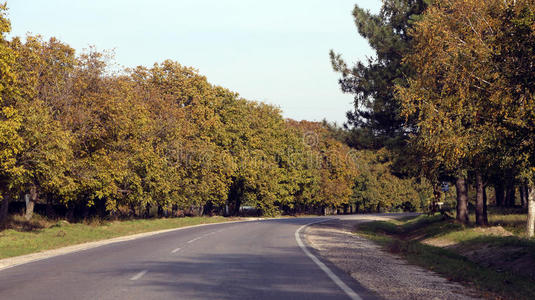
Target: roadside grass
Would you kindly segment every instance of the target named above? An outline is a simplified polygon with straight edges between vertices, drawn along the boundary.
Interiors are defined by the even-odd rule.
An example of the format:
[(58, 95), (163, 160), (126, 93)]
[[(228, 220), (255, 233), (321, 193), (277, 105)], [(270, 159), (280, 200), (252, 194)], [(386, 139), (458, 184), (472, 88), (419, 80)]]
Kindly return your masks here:
[[(400, 255), (412, 264), (418, 265), (436, 272), (449, 279), (477, 289), (487, 298), (508, 299), (535, 299), (535, 277), (520, 273), (512, 269), (508, 269), (517, 258), (520, 263), (532, 264), (535, 260), (535, 240), (525, 239), (519, 230), (517, 235), (512, 235), (509, 231), (507, 236), (493, 234), (494, 227), (488, 230), (461, 225), (450, 219), (441, 215), (429, 216), (422, 215), (408, 220), (378, 221), (360, 224), (356, 229), (358, 234), (362, 235), (374, 241), (389, 251)], [(504, 215), (489, 215), (489, 222), (494, 225), (520, 230), (520, 223), (524, 217), (516, 214), (506, 214)], [(535, 265), (521, 266), (525, 269), (534, 269)], [(483, 253), (478, 256), (478, 252)]]
[[(524, 211), (517, 209), (510, 209), (502, 211), (496, 210), (495, 208), (491, 208), (488, 215), (489, 221), (489, 226), (501, 226), (518, 236), (522, 237), (526, 237), (526, 232), (527, 214), (522, 212)], [(475, 223), (475, 215), (473, 221)]]
[(48, 250), (82, 243), (95, 241), (122, 236), (166, 229), (176, 228), (194, 225), (224, 222), (227, 221), (239, 220), (239, 218), (228, 218), (216, 216), (212, 217), (193, 217), (149, 219), (140, 219), (121, 221), (106, 221), (95, 219), (79, 223), (70, 223), (64, 220), (54, 221), (48, 220), (36, 214), (32, 220), (27, 221), (21, 216), (16, 215), (11, 217), (9, 229), (0, 231), (0, 259)]

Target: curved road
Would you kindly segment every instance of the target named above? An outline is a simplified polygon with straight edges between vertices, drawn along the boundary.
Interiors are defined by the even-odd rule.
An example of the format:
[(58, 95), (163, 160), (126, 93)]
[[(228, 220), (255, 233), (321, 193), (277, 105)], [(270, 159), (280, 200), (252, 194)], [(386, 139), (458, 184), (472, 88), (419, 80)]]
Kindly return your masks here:
[(319, 260), (313, 250), (305, 246), (299, 247), (299, 240), (304, 240), (297, 231), (303, 225), (324, 220), (326, 218), (292, 218), (246, 222), (217, 224), (174, 231), (128, 241), (110, 244), (91, 249), (50, 258), (17, 266), (0, 271), (0, 299), (222, 299), (344, 299), (375, 298), (348, 275), (327, 262)]

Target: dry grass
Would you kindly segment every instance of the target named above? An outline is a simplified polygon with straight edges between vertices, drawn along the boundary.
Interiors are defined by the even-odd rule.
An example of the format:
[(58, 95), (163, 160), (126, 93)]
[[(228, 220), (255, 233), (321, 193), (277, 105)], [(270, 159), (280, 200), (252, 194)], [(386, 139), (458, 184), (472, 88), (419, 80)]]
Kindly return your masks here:
[(2, 225), (2, 229), (7, 230), (13, 230), (22, 232), (26, 232), (44, 229), (52, 226), (58, 221), (54, 220), (48, 219), (37, 214), (34, 215), (31, 220), (27, 220), (21, 215), (10, 215), (8, 220)]
[(501, 226), (505, 229), (511, 232), (515, 235), (521, 237), (526, 237), (526, 230), (527, 214), (489, 214), (489, 226)]

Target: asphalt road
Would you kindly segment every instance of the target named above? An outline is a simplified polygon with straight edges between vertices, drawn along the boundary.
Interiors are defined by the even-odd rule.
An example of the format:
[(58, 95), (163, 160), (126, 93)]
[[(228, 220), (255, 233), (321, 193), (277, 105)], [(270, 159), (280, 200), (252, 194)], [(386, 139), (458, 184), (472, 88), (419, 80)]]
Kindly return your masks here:
[(191, 228), (108, 245), (25, 264), (0, 271), (0, 299), (343, 299), (376, 298), (347, 275), (328, 262), (320, 260), (314, 251), (306, 246), (300, 248), (298, 240), (305, 240), (297, 231), (302, 225), (323, 220), (319, 218), (291, 218), (248, 222), (220, 224)]

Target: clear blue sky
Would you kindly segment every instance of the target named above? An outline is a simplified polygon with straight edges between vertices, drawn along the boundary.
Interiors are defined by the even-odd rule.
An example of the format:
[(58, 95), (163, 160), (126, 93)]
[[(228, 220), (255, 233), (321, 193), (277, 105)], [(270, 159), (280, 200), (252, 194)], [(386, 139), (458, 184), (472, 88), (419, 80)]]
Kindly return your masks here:
[(148, 66), (166, 59), (176, 60), (184, 65), (195, 67), (212, 83), (223, 86), (239, 93), (247, 99), (262, 101), (279, 106), (283, 111), (284, 116), (296, 119), (336, 121), (340, 123), (345, 122), (345, 112), (352, 108), (352, 96), (341, 92), (337, 83), (338, 75), (332, 71), (328, 55), (329, 48), (342, 53), (349, 63), (373, 54), (366, 41), (359, 36), (354, 25), (351, 12), (355, 4), (378, 12), (381, 0), (280, 0), (262, 1), (240, 0), (77, 0), (8, 0), (9, 13), (12, 23), (12, 35), (41, 34), (46, 38), (54, 36), (67, 43), (79, 51), (93, 44), (98, 50), (115, 49), (117, 63), (127, 67), (142, 65)]

